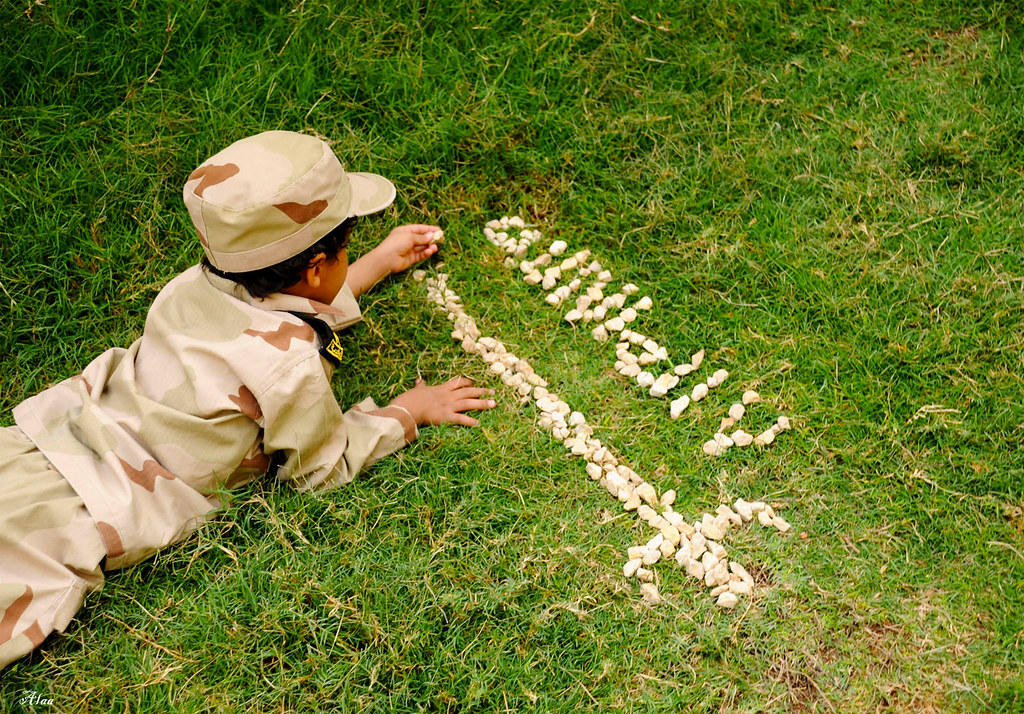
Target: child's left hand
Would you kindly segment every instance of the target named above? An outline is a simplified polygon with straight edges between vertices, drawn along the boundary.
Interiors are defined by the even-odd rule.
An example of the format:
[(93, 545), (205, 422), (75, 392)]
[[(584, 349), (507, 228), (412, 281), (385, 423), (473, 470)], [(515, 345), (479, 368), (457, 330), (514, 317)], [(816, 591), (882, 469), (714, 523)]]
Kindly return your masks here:
[(389, 234), (379, 245), (376, 250), (380, 252), (385, 265), (392, 274), (402, 272), (417, 263), (435, 254), (438, 249), (437, 241), (443, 239), (443, 234), (438, 226), (418, 224), (411, 224), (395, 228)]

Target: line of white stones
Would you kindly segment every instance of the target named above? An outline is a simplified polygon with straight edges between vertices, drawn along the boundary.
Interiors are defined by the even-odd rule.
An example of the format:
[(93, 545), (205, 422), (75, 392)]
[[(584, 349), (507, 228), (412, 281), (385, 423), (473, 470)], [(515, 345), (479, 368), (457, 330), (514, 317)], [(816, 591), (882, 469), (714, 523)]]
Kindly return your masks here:
[[(531, 246), (543, 237), (540, 231), (529, 228), (520, 216), (512, 216), (488, 221), (483, 230), (486, 239), (507, 253), (506, 266), (512, 268), (518, 266), (527, 284), (537, 284), (549, 291), (544, 300), (554, 306), (560, 305), (574, 293), (580, 291), (573, 308), (564, 315), (569, 323), (594, 321), (598, 323), (591, 333), (595, 340), (606, 341), (613, 333), (619, 333), (614, 367), (621, 375), (633, 379), (653, 397), (663, 397), (680, 384), (680, 379), (699, 369), (705, 357), (704, 349), (694, 352), (689, 363), (682, 363), (657, 376), (643, 367), (670, 360), (667, 349), (645, 335), (628, 327), (639, 317), (640, 312), (653, 309), (653, 300), (647, 296), (640, 297), (631, 307), (624, 307), (628, 297), (639, 292), (639, 287), (631, 283), (623, 285), (619, 292), (606, 296), (604, 290), (612, 280), (612, 273), (596, 260), (590, 261), (592, 251), (584, 249), (554, 265), (555, 259), (568, 251), (568, 244), (561, 240), (554, 241), (547, 250), (532, 260), (525, 259)], [(741, 417), (725, 418), (717, 432), (702, 447), (703, 453), (713, 457), (720, 456), (733, 446), (745, 447), (752, 444), (759, 447), (769, 446), (778, 434), (790, 428), (790, 420), (781, 415), (772, 425), (756, 436), (739, 429), (730, 434), (724, 433)], [(704, 381), (696, 383), (688, 395), (684, 394), (671, 401), (669, 407), (670, 418), (678, 419), (689, 405), (705, 398), (711, 390), (720, 386), (731, 376), (726, 369), (718, 369)], [(741, 407), (761, 401), (756, 392), (744, 392)], [(558, 288), (558, 281), (574, 271), (577, 276)], [(583, 289), (583, 280), (595, 275), (595, 282)], [(643, 351), (638, 355), (632, 352), (631, 345), (639, 345)], [(509, 231), (519, 230), (518, 238), (509, 236)]]
[(726, 551), (719, 541), (723, 539), (731, 524), (741, 524), (757, 515), (759, 522), (785, 532), (791, 526), (774, 514), (767, 503), (737, 500), (734, 511), (724, 504), (717, 509), (715, 517), (707, 513), (692, 524), (672, 508), (676, 494), (672, 489), (659, 496), (654, 486), (625, 464), (596, 437), (585, 416), (548, 389), (548, 382), (535, 371), (528, 361), (512, 353), (497, 339), (483, 335), (475, 321), (465, 310), (460, 297), (447, 286), (447, 274), (441, 273), (429, 279), (421, 269), (412, 276), (426, 285), (428, 298), (442, 309), (453, 324), (452, 336), (468, 352), (479, 355), (489, 366), (489, 370), (517, 392), (524, 403), (533, 400), (540, 411), (538, 425), (564, 444), (573, 456), (585, 459), (587, 474), (622, 503), (625, 511), (633, 511), (659, 533), (647, 543), (629, 548), (622, 574), (638, 579), (644, 600), (653, 605), (664, 601), (655, 584), (655, 572), (649, 566), (674, 555), (678, 565), (709, 587), (720, 607), (733, 608), (739, 595), (751, 593), (753, 579), (742, 565), (728, 560)]

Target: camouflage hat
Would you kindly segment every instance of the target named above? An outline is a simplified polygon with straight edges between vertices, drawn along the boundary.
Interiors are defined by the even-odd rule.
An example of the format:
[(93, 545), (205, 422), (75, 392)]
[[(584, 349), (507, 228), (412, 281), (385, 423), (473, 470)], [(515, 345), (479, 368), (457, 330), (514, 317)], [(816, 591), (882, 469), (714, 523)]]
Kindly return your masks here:
[(372, 214), (386, 208), (395, 198), (395, 188), (389, 180), (375, 174), (346, 172), (328, 144), (317, 137), (286, 131), (269, 131), (237, 141), (208, 159), (189, 176), (183, 191), (184, 200), (208, 258), (215, 267), (226, 272), (246, 272), (274, 265), (303, 251), (349, 217)]

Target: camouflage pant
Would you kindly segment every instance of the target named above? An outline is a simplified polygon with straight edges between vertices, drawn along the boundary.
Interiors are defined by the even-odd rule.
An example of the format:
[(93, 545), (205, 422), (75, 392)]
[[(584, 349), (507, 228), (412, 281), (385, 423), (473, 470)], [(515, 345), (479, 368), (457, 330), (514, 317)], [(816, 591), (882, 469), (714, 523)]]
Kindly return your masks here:
[(78, 495), (17, 427), (0, 428), (0, 587), (0, 669), (33, 650), (54, 630), (63, 631), (82, 604), (87, 593), (99, 589), (105, 581), (100, 565), (106, 553), (100, 534)]

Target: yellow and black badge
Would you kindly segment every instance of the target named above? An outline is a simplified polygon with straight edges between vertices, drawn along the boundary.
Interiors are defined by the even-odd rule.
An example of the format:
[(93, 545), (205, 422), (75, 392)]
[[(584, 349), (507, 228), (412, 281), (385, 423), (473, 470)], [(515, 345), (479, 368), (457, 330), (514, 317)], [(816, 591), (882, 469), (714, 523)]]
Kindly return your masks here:
[(319, 339), (319, 354), (336, 368), (340, 364), (343, 356), (343, 350), (339, 336), (330, 327), (326, 322), (310, 315), (296, 312), (289, 313), (309, 324), (315, 331)]
[(331, 356), (327, 359), (333, 358), (333, 363), (337, 366), (341, 361), (343, 357), (344, 351), (338, 334), (332, 331), (332, 337), (329, 343), (321, 346), (321, 352)]

